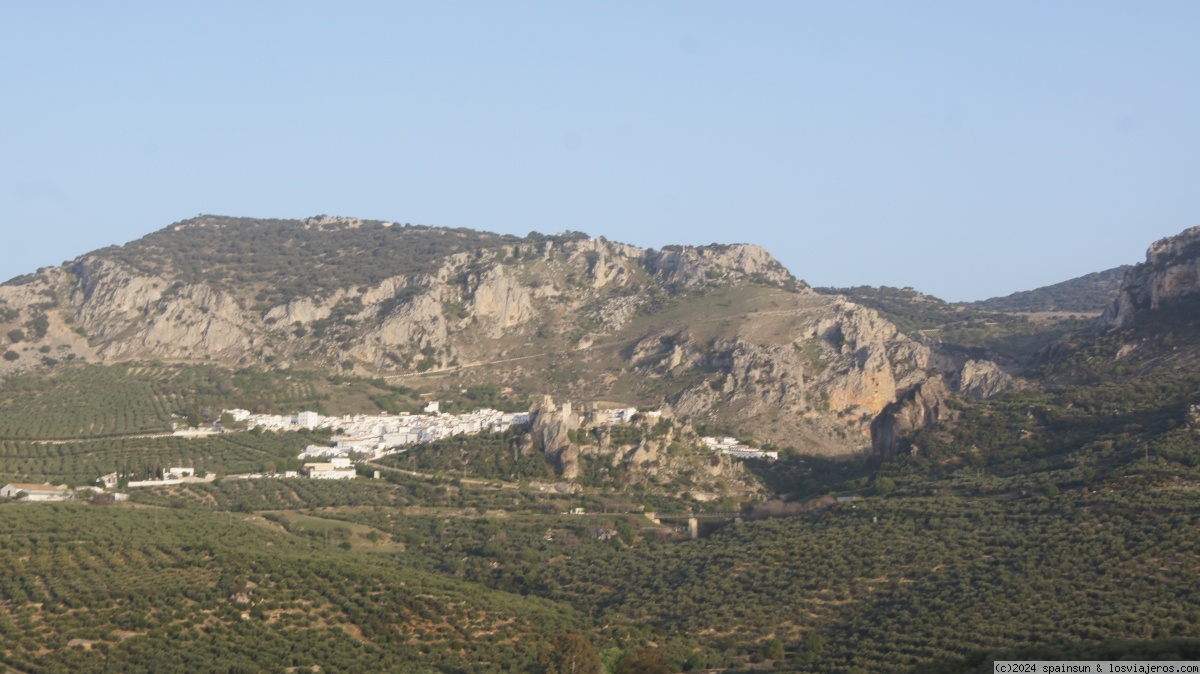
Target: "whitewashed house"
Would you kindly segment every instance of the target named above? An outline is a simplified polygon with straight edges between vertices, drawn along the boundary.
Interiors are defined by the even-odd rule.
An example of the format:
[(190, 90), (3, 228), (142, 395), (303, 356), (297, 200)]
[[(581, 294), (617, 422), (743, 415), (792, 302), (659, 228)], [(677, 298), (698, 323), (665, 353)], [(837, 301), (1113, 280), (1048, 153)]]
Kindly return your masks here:
[(349, 458), (333, 458), (330, 462), (310, 463), (304, 464), (304, 472), (311, 479), (354, 479), (357, 475), (357, 471), (351, 464)]
[(0, 497), (13, 498), (20, 497), (27, 501), (60, 501), (67, 500), (71, 494), (69, 487), (62, 485), (56, 486), (48, 484), (11, 483), (0, 488)]

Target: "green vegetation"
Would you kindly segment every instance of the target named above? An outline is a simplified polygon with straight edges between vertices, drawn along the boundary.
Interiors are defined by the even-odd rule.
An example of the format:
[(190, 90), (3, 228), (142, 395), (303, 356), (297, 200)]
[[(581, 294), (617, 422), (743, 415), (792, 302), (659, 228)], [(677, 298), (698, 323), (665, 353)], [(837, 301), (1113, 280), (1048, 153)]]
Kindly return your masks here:
[(1039, 352), (1063, 337), (1091, 328), (1092, 320), (1084, 317), (1064, 318), (1049, 325), (1039, 324), (1024, 316), (1010, 314), (971, 304), (951, 304), (908, 288), (858, 286), (850, 288), (814, 288), (818, 293), (845, 295), (848, 299), (876, 310), (903, 332), (912, 336), (921, 335), (938, 339), (946, 350), (961, 352), (966, 357), (990, 359), (1025, 364), (1036, 358)]
[(320, 410), (321, 397), (315, 389), (316, 376), (300, 372), (285, 373), (245, 370), (234, 372), (217, 367), (201, 366), (171, 367), (152, 365), (90, 365), (60, 369), (51, 376), (33, 374), (9, 377), (0, 393), (0, 438), (42, 440), (103, 437), (171, 431), (173, 422), (190, 424), (214, 420), (222, 407), (242, 407), (258, 412), (291, 413), (301, 405)]
[(378, 221), (364, 221), (353, 227), (342, 224), (309, 225), (297, 220), (255, 219), (206, 215), (174, 224), (125, 245), (96, 251), (99, 256), (115, 259), (145, 273), (158, 275), (169, 272), (182, 283), (205, 283), (224, 291), (254, 291), (256, 303), (264, 309), (300, 297), (323, 297), (341, 288), (373, 286), (392, 276), (434, 272), (449, 255), (509, 244), (528, 244), (531, 253), (536, 246), (535, 241), (586, 238), (585, 234), (570, 231), (558, 237), (533, 233), (524, 238), (465, 229), (451, 229), (412, 225), (387, 225)]
[(245, 520), (196, 511), (47, 505), (0, 507), (0, 569), (0, 599), (6, 607), (0, 619), (0, 662), (27, 672), (83, 671), (184, 672), (213, 670), (254, 672), (316, 665), (327, 671), (527, 671), (536, 664), (541, 635), (573, 631), (581, 622), (570, 608), (408, 569), (402, 571), (384, 559)]
[(419, 472), (466, 476), (517, 482), (523, 480), (555, 480), (555, 474), (540, 450), (521, 451), (521, 432), (511, 430), (503, 433), (493, 433), (468, 436), (455, 436), (432, 443), (416, 444), (401, 454), (390, 456), (378, 462), (383, 465)]
[(964, 318), (964, 309), (946, 302), (936, 297), (923, 294), (911, 288), (858, 286), (846, 288), (819, 287), (813, 289), (818, 293), (830, 295), (843, 295), (852, 301), (874, 309), (896, 325), (901, 331), (910, 334), (956, 322)]
[(1122, 266), (1100, 272), (1091, 273), (1074, 279), (1032, 290), (970, 303), (974, 307), (987, 311), (1008, 312), (1092, 312), (1103, 311), (1116, 298), (1121, 282), (1130, 266)]
[(114, 472), (133, 480), (151, 478), (163, 469), (175, 466), (186, 466), (214, 474), (233, 474), (300, 468), (295, 457), (305, 446), (328, 438), (328, 434), (290, 433), (239, 433), (198, 438), (164, 437), (142, 438), (115, 438), (54, 443), (41, 443), (18, 441), (0, 441), (0, 482), (49, 482), (80, 486), (92, 485), (100, 475)]
[[(476, 490), (419, 480), (398, 484), (323, 484), (294, 480), (219, 483), (153, 490), (172, 502), (169, 510), (40, 505), (3, 507), (0, 560), (10, 572), (0, 579), (0, 597), (13, 607), (0, 623), (11, 644), (0, 659), (25, 671), (151, 668), (152, 654), (170, 640), (188, 652), (181, 667), (255, 656), (256, 667), (309, 666), (340, 669), (432, 667), (442, 671), (532, 671), (556, 634), (579, 634), (615, 667), (623, 659), (661, 660), (667, 672), (693, 667), (746, 667), (758, 660), (792, 672), (905, 672), (933, 661), (957, 661), (976, 652), (1122, 639), (1200, 637), (1200, 620), (1190, 596), (1200, 572), (1199, 495), (1192, 489), (1149, 490), (1121, 482), (1086, 493), (1072, 487), (1052, 498), (1013, 490), (976, 495), (961, 476), (918, 484), (899, 476), (895, 493), (791, 517), (724, 526), (700, 542), (683, 542), (633, 515), (560, 516), (576, 499), (507, 490)], [(210, 494), (229, 511), (264, 510), (267, 523), (211, 511)], [(323, 509), (290, 515), (269, 512), (320, 503)]]
[[(732, 664), (771, 638), (781, 639), (797, 670), (819, 672), (901, 672), (929, 659), (977, 649), (1107, 638), (1200, 635), (1200, 618), (1187, 597), (1200, 569), (1195, 558), (1200, 542), (1195, 532), (1197, 495), (1181, 491), (1152, 497), (1117, 492), (1100, 496), (1069, 495), (1053, 501), (1013, 498), (912, 497), (863, 500), (816, 514), (727, 527), (697, 545), (647, 544), (634, 553), (613, 549), (545, 568), (537, 594), (570, 602), (580, 608), (600, 607), (602, 621), (618, 625), (652, 624), (668, 635), (706, 634), (709, 664)], [(810, 634), (823, 636), (821, 653), (805, 655)]]

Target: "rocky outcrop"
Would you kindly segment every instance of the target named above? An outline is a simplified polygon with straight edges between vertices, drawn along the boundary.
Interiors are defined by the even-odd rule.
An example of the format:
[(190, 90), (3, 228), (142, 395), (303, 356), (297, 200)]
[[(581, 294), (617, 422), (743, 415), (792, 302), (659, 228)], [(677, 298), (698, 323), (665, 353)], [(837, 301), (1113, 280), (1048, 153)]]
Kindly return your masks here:
[(906, 439), (912, 432), (946, 422), (956, 417), (957, 413), (947, 402), (951, 395), (941, 376), (935, 376), (915, 387), (900, 399), (888, 405), (873, 421), (870, 428), (872, 448), (875, 455), (886, 458), (905, 451), (914, 452), (920, 451)]
[[(691, 425), (676, 423), (673, 409), (665, 407), (651, 418), (636, 418), (631, 422), (615, 422), (612, 413), (594, 403), (580, 416), (580, 425), (574, 432), (580, 443), (580, 460), (593, 462), (588, 477), (605, 486), (620, 488), (641, 484), (651, 484), (657, 487), (678, 489), (700, 500), (707, 500), (736, 491), (748, 492), (755, 490), (745, 480), (745, 469), (737, 460), (704, 447)], [(616, 443), (614, 437), (626, 437), (626, 443)], [(641, 432), (631, 434), (630, 424)]]
[(504, 271), (502, 266), (498, 265), (490, 268), (479, 277), (471, 297), (471, 308), (475, 317), (485, 323), (488, 337), (499, 338), (512, 329), (532, 320), (535, 315), (529, 290)]
[(409, 276), (396, 276), (385, 279), (377, 285), (366, 290), (360, 297), (362, 304), (367, 307), (377, 307), (394, 301), (398, 298), (414, 294), (413, 290), (426, 289), (438, 281), (437, 277), (423, 274), (416, 274)]
[(748, 279), (766, 283), (781, 284), (795, 280), (787, 270), (764, 249), (758, 246), (746, 244), (700, 246), (696, 247), (669, 247), (659, 251), (648, 251), (646, 255), (647, 267), (666, 283), (676, 283), (686, 286), (696, 285), (710, 278), (735, 279)]
[[(896, 400), (898, 392), (910, 390), (938, 372), (954, 377), (959, 373), (951, 360), (934, 354), (929, 347), (908, 338), (875, 311), (840, 299), (778, 318), (749, 314), (732, 339), (717, 339), (705, 344), (688, 330), (650, 334), (627, 349), (626, 358), (643, 376), (686, 379), (698, 371), (712, 373), (705, 382), (682, 389), (669, 400), (678, 415), (695, 419), (710, 418), (738, 424), (753, 424), (758, 437), (786, 446), (803, 442), (804, 451), (829, 455), (856, 453), (868, 448), (871, 422)], [(781, 411), (792, 422), (754, 424), (752, 419), (778, 420)]]
[(609, 242), (601, 238), (596, 238), (573, 242), (567, 247), (569, 263), (584, 269), (588, 284), (592, 289), (599, 289), (612, 283), (623, 284), (632, 276), (628, 262), (632, 260), (640, 260), (644, 254), (643, 250), (637, 247)]
[(118, 360), (133, 356), (170, 359), (236, 359), (251, 352), (257, 342), (246, 326), (252, 322), (232, 295), (216, 291), (204, 284), (169, 284), (165, 279), (143, 275), (117, 262), (89, 257), (74, 265), (79, 281), (71, 300), (75, 307), (74, 319), (87, 333), (104, 342), (97, 352), (103, 359)]
[[(89, 333), (100, 339), (112, 339), (125, 332), (151, 314), (169, 290), (169, 285), (165, 279), (143, 275), (117, 262), (93, 257), (87, 257), (74, 264), (74, 271), (78, 278), (78, 284), (71, 299), (75, 307), (75, 320), (85, 327)], [(178, 288), (170, 288), (173, 294)]]
[(561, 407), (557, 407), (549, 395), (543, 397), (533, 415), (531, 433), (535, 443), (540, 443), (547, 459), (553, 463), (562, 479), (572, 480), (578, 477), (580, 448), (570, 440), (570, 432), (579, 428), (580, 421), (578, 416), (573, 413), (570, 402), (564, 402)]
[(991, 398), (995, 396), (1018, 388), (1016, 380), (1004, 371), (994, 362), (985, 360), (968, 360), (960, 371), (958, 392), (963, 395), (982, 400)]
[(832, 315), (818, 323), (813, 332), (813, 337), (822, 339), (836, 348), (845, 365), (835, 372), (837, 376), (828, 378), (825, 388), (832, 409), (853, 411), (858, 414), (874, 416), (895, 399), (896, 391), (908, 388), (924, 380), (931, 365), (932, 355), (929, 348), (902, 335), (894, 325), (872, 310), (840, 299), (834, 304)]
[(333, 306), (342, 299), (345, 293), (338, 293), (328, 301), (320, 302), (315, 301), (311, 298), (301, 298), (280, 306), (274, 307), (264, 315), (264, 320), (277, 322), (286, 325), (293, 325), (297, 323), (304, 325), (327, 318), (331, 314)]
[(1146, 255), (1146, 260), (1127, 271), (1121, 284), (1117, 299), (1109, 306), (1099, 320), (1100, 328), (1110, 330), (1123, 328), (1132, 324), (1138, 312), (1158, 308), (1164, 300), (1193, 293), (1200, 289), (1200, 227), (1193, 227), (1177, 235), (1160, 240), (1150, 246)]
[(426, 292), (398, 305), (389, 313), (383, 316), (377, 328), (370, 330), (350, 352), (353, 356), (369, 363), (380, 365), (384, 364), (385, 355), (394, 351), (425, 350), (426, 357), (440, 358), (436, 364), (440, 366), (449, 358), (450, 336), (449, 323), (443, 311), (444, 305), (433, 292)]

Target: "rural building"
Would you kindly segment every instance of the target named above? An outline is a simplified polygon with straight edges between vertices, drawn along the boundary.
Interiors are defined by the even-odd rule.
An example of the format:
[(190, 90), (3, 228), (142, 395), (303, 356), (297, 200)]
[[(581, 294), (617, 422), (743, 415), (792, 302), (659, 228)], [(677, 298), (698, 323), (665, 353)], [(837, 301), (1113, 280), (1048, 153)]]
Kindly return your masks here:
[(58, 501), (65, 500), (70, 497), (70, 490), (66, 485), (55, 486), (47, 483), (43, 484), (11, 483), (0, 488), (0, 497), (15, 498), (24, 493), (23, 499), (29, 501)]
[(357, 472), (348, 458), (334, 458), (329, 462), (308, 463), (304, 464), (304, 472), (312, 479), (352, 479), (357, 476)]

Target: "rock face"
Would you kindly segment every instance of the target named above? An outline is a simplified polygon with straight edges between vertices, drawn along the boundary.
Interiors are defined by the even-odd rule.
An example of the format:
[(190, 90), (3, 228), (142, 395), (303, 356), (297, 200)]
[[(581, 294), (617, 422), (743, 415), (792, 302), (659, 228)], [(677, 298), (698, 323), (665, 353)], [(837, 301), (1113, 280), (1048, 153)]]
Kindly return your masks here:
[(940, 371), (956, 376), (952, 361), (934, 355), (928, 347), (910, 339), (872, 310), (838, 298), (810, 308), (743, 316), (733, 336), (704, 342), (689, 330), (649, 335), (631, 348), (627, 359), (646, 378), (684, 378), (691, 372), (720, 373), (705, 383), (682, 389), (669, 400), (679, 417), (749, 424), (760, 438), (809, 453), (834, 455), (860, 452), (869, 446), (870, 423), (902, 393)]
[(513, 328), (531, 320), (535, 315), (529, 290), (504, 271), (504, 267), (492, 267), (479, 278), (471, 296), (471, 307), (476, 317), (485, 323), (488, 336), (498, 339)]
[(1193, 227), (1177, 235), (1160, 240), (1150, 246), (1146, 255), (1146, 261), (1135, 266), (1127, 272), (1121, 284), (1117, 299), (1108, 308), (1099, 320), (1100, 327), (1109, 330), (1124, 328), (1131, 324), (1138, 312), (1156, 308), (1165, 300), (1193, 293), (1200, 289), (1200, 227)]
[(745, 244), (735, 244), (726, 246), (692, 247), (670, 247), (658, 252), (651, 252), (646, 255), (648, 266), (667, 283), (679, 283), (689, 287), (698, 284), (711, 277), (756, 278), (774, 283), (782, 283), (792, 279), (790, 273), (764, 249), (758, 246)]
[(310, 298), (303, 298), (272, 308), (263, 316), (268, 321), (272, 320), (289, 325), (297, 323), (304, 325), (327, 318), (332, 313), (332, 308), (342, 298), (342, 294), (338, 294), (329, 301), (319, 303)]
[[(619, 489), (641, 484), (679, 491), (681, 497), (685, 492), (698, 500), (710, 500), (724, 496), (753, 493), (759, 489), (739, 461), (706, 448), (690, 425), (677, 423), (671, 410), (619, 422), (615, 427), (612, 412), (595, 403), (577, 411), (566, 401), (557, 406), (548, 395), (535, 405), (533, 422), (521, 445), (531, 453), (538, 447), (544, 447), (546, 460), (553, 465), (564, 482), (579, 478), (584, 462), (591, 462), (589, 469), (590, 486)], [(572, 432), (579, 442), (572, 442)], [(624, 442), (613, 439), (623, 437)]]
[(1000, 369), (995, 362), (983, 360), (969, 360), (964, 364), (959, 377), (959, 393), (977, 399), (987, 399), (1015, 389), (1019, 386), (1014, 378)]
[(946, 422), (956, 417), (957, 413), (946, 403), (951, 394), (940, 376), (931, 378), (914, 388), (899, 400), (890, 404), (871, 424), (872, 449), (875, 454), (886, 458), (904, 451), (919, 451), (908, 442), (907, 437), (914, 431)]
[(569, 433), (579, 428), (580, 422), (579, 417), (572, 412), (571, 402), (564, 402), (561, 408), (555, 405), (550, 395), (543, 397), (534, 414), (532, 422), (531, 433), (535, 443), (540, 443), (548, 460), (555, 465), (560, 476), (565, 479), (572, 480), (578, 477), (580, 448), (570, 440)]
[(234, 297), (203, 285), (168, 284), (166, 280), (141, 275), (113, 261), (86, 258), (75, 266), (80, 282), (71, 296), (75, 308), (73, 319), (88, 332), (104, 342), (98, 353), (103, 359), (120, 359), (131, 356), (173, 359), (190, 359), (196, 357), (235, 359), (249, 353), (255, 344), (253, 338), (244, 328), (246, 316)]

